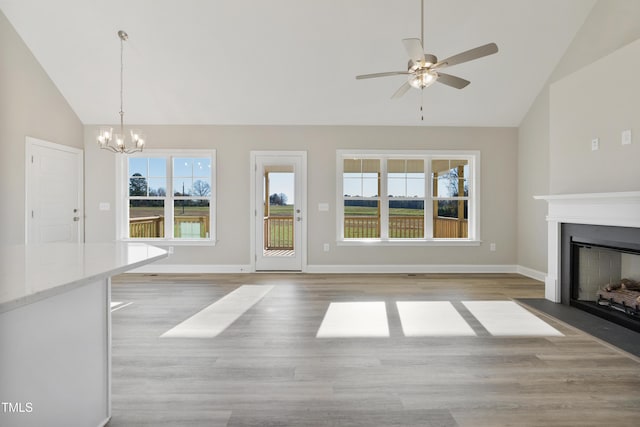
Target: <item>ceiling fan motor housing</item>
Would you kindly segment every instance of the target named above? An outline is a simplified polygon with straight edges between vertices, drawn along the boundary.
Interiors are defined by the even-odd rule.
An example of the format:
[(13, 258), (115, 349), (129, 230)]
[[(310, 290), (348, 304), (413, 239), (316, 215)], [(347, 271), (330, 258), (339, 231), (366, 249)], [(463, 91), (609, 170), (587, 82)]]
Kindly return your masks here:
[(433, 55), (429, 54), (424, 54), (424, 58), (422, 61), (416, 62), (411, 58), (408, 62), (408, 72), (414, 72), (419, 69), (424, 68), (429, 68), (437, 63), (437, 57)]

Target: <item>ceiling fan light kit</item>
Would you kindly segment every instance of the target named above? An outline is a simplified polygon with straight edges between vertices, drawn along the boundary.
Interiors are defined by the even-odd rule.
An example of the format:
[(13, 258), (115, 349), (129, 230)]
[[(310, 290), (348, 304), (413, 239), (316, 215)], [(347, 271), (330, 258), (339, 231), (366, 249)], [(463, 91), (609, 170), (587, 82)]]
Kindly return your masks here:
[(410, 88), (423, 89), (430, 86), (434, 83), (438, 82), (457, 89), (461, 89), (469, 85), (470, 81), (451, 75), (440, 72), (440, 69), (481, 58), (499, 52), (496, 43), (491, 43), (463, 52), (440, 61), (433, 55), (424, 52), (424, 0), (421, 0), (421, 21), (422, 39), (410, 38), (402, 40), (410, 59), (406, 71), (396, 71), (359, 75), (355, 78), (359, 80), (363, 79), (401, 75), (408, 75), (408, 80), (390, 97), (394, 99), (403, 96)]
[(438, 78), (438, 74), (434, 71), (426, 69), (424, 69), (419, 72), (408, 77), (408, 82), (410, 86), (418, 89), (422, 89), (429, 86), (435, 82)]

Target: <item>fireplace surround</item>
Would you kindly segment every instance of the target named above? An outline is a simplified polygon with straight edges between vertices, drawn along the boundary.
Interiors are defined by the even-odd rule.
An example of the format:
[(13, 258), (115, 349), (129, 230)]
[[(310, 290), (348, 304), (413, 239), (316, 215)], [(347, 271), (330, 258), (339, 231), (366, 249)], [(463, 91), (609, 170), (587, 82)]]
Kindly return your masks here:
[[(563, 233), (569, 236), (576, 233), (576, 242), (581, 243), (583, 247), (601, 247), (605, 250), (616, 248), (633, 255), (636, 251), (640, 253), (640, 191), (626, 192), (568, 194), (534, 196), (539, 200), (545, 200), (548, 204), (547, 222), (548, 226), (548, 268), (545, 280), (545, 298), (553, 302), (571, 304), (571, 258), (563, 254), (563, 248), (570, 253), (571, 240), (565, 241)], [(598, 226), (593, 228), (581, 226)]]

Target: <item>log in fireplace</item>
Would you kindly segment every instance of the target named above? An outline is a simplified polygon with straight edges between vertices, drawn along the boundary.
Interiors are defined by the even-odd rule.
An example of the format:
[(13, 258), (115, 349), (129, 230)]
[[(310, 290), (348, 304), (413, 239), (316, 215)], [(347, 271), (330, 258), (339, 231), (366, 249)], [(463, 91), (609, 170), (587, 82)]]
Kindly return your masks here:
[(579, 308), (606, 319), (640, 332), (640, 248), (640, 228), (577, 224), (561, 224), (561, 303)]

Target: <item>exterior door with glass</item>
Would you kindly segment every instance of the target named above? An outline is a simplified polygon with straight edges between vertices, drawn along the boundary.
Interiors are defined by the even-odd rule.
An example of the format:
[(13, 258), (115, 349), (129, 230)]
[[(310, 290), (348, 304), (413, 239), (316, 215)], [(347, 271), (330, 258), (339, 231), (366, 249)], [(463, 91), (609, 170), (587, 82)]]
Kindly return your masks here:
[(305, 244), (306, 228), (306, 202), (305, 198), (306, 182), (306, 152), (252, 152), (252, 160), (254, 175), (253, 208), (255, 217), (254, 250), (255, 270), (273, 270), (302, 271), (306, 261)]

